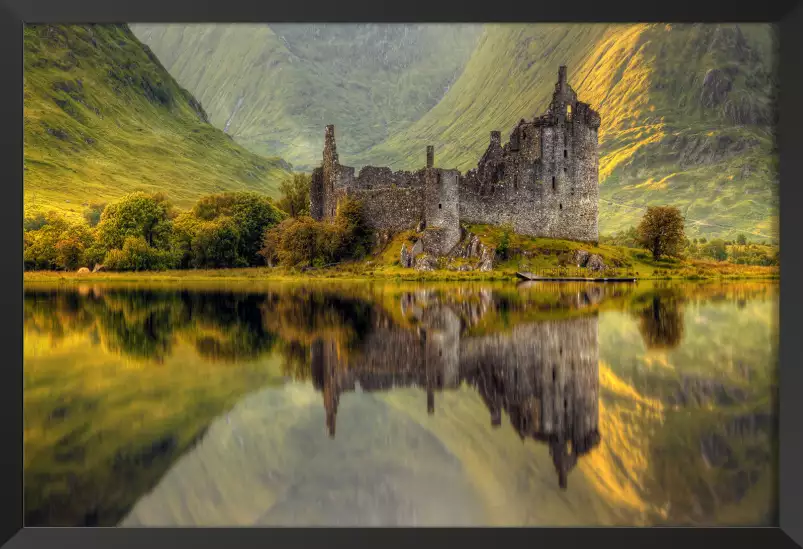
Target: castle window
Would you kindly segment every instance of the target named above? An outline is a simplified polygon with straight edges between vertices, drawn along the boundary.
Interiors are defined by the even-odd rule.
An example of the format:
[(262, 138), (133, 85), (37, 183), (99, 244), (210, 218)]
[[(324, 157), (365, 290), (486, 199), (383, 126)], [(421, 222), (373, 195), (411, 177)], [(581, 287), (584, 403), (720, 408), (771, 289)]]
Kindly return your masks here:
[(442, 204), (438, 203), (440, 204), (438, 205), (439, 209), (442, 209)]
[(566, 113), (566, 117), (568, 121), (571, 121), (572, 117), (572, 110), (571, 105), (567, 105)]
[(564, 174), (567, 174), (568, 172), (568, 171), (567, 167), (564, 167)]
[(565, 133), (564, 138), (564, 146), (566, 147), (568, 144), (568, 137)]
[(568, 153), (567, 149), (564, 149), (564, 158), (568, 158)]
[(552, 189), (555, 190), (556, 186), (555, 176), (552, 176)]
[(559, 204), (559, 209), (562, 210), (562, 203)]

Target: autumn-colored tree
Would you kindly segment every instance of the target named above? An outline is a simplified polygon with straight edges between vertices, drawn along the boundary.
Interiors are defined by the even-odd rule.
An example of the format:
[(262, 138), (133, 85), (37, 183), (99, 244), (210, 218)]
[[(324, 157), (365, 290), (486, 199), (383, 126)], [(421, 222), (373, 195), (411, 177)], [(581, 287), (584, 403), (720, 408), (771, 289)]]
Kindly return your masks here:
[(643, 247), (652, 253), (654, 259), (659, 259), (664, 256), (675, 256), (680, 252), (685, 241), (684, 224), (684, 219), (679, 209), (671, 206), (649, 207), (637, 229), (640, 243)]
[(308, 216), (287, 219), (266, 231), (263, 238), (263, 247), (260, 253), (269, 265), (302, 266), (318, 266), (350, 259), (358, 259), (365, 256), (372, 248), (372, 234), (366, 222), (362, 206), (359, 201), (346, 199), (339, 204), (336, 217), (333, 221), (317, 221)]

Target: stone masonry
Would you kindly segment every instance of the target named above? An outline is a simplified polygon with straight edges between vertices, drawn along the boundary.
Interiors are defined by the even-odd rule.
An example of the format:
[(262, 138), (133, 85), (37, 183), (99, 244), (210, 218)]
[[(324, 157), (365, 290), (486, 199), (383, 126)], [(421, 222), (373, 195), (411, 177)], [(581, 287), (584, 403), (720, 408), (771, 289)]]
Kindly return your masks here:
[(598, 132), (601, 116), (588, 105), (578, 100), (575, 91), (568, 85), (565, 66), (561, 66), (552, 100), (546, 113), (529, 121), (521, 120), (513, 130), (507, 143), (502, 145), (500, 131), (491, 131), (489, 145), (476, 167), (466, 173), (434, 167), (434, 147), (427, 146), (425, 168), (412, 172), (365, 166), (356, 177), (354, 168), (339, 165), (333, 126), (326, 126), (322, 166), (313, 171), (310, 198), (311, 216), (319, 221), (335, 217), (338, 202), (347, 196), (357, 198), (363, 203), (369, 224), (377, 231), (397, 232), (424, 226), (424, 251), (434, 255), (445, 255), (460, 241), (460, 222), (497, 225), (510, 224), (518, 234), (591, 242), (598, 241)]

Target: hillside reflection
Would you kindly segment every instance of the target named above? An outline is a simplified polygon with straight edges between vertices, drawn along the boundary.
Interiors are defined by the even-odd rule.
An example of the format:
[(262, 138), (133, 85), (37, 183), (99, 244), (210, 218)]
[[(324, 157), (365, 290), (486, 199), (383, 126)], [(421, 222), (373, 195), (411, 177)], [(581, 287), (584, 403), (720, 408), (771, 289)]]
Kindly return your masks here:
[[(483, 401), (491, 427), (512, 430), (521, 439), (548, 448), (555, 469), (554, 485), (567, 490), (570, 473), (599, 448), (607, 433), (600, 426), (600, 384), (599, 317), (604, 312), (625, 313), (636, 327), (646, 350), (665, 350), (682, 346), (687, 335), (683, 311), (690, 304), (721, 300), (742, 302), (764, 297), (774, 290), (761, 286), (657, 286), (525, 283), (518, 285), (293, 285), (248, 289), (177, 289), (98, 284), (66, 288), (30, 287), (25, 290), (26, 386), (26, 525), (116, 525), (138, 499), (153, 488), (176, 461), (202, 439), (209, 424), (252, 389), (288, 381), (312, 384), (325, 411), (322, 436), (336, 437), (342, 396), (351, 393), (390, 392), (407, 388), (421, 389), (421, 408), (435, 415), (440, 395), (468, 388)], [(279, 371), (270, 373), (265, 365), (277, 362)]]

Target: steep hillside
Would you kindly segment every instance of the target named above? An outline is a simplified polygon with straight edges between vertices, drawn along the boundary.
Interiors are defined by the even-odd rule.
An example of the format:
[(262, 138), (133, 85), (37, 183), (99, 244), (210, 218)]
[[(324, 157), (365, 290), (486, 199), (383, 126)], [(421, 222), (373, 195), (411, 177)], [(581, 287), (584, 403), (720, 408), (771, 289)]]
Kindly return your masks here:
[(110, 200), (137, 189), (165, 191), (177, 205), (189, 206), (201, 195), (227, 190), (254, 190), (275, 195), (279, 180), (288, 175), (290, 166), (279, 158), (263, 158), (247, 151), (209, 123), (201, 105), (169, 75), (148, 48), (142, 45), (125, 25), (54, 26), (36, 25), (25, 27), (24, 92), (24, 177), (26, 210), (59, 209), (72, 216), (80, 215), (86, 203)]
[(323, 141), (323, 127), (333, 123), (348, 137), (339, 150), (347, 158), (370, 147), (407, 128), (440, 100), (460, 73), (475, 46), (482, 27), (463, 25), (383, 25), (279, 24), (173, 25), (132, 25), (132, 29), (142, 41), (149, 45), (172, 75), (201, 101), (209, 113), (211, 122), (231, 135), (239, 143), (258, 153), (282, 156), (300, 168), (309, 168), (319, 163)]
[[(560, 64), (568, 65), (569, 80), (582, 99), (599, 110), (602, 115), (600, 173), (601, 182), (600, 227), (604, 234), (636, 224), (646, 205), (670, 203), (679, 206), (687, 217), (689, 235), (734, 237), (740, 231), (759, 239), (777, 235), (777, 163), (773, 135), (773, 93), (774, 35), (767, 25), (591, 25), (487, 25), (469, 62), (443, 99), (416, 123), (356, 158), (346, 159), (356, 166), (370, 164), (406, 168), (421, 167), (426, 144), (435, 144), (437, 166), (471, 169), (487, 146), (491, 129), (509, 132), (518, 120), (542, 113), (548, 104)], [(347, 128), (338, 128), (338, 147), (347, 146), (352, 137)]]

